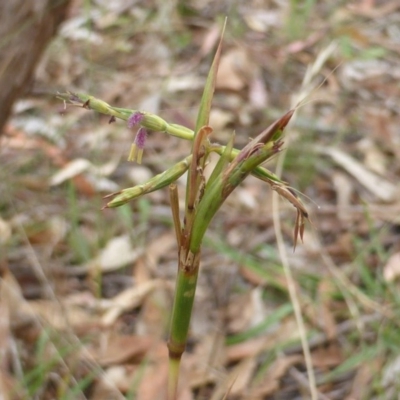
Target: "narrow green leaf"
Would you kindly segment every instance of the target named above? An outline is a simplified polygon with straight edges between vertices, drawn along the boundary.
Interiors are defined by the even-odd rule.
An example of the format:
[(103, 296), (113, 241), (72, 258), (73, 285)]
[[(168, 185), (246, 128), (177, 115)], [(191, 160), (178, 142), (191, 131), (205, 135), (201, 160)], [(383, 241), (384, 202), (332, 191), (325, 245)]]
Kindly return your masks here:
[(222, 48), (222, 42), (225, 29), (226, 25), (226, 19), (223, 26), (223, 27), (219, 44), (212, 64), (207, 78), (201, 101), (196, 123), (195, 133), (203, 126), (208, 125), (209, 121), (209, 117), (211, 106), (212, 101), (215, 88), (216, 79), (219, 65), (221, 52)]
[(192, 160), (189, 168), (188, 179), (188, 188), (187, 193), (186, 216), (189, 217), (188, 213), (192, 213), (197, 205), (197, 203), (200, 199), (201, 195), (199, 188), (204, 180), (203, 172), (205, 159), (207, 157), (208, 139), (212, 132), (212, 128), (209, 126), (203, 126), (198, 131), (193, 142), (192, 155)]
[(192, 156), (190, 155), (172, 167), (161, 173), (155, 176), (145, 183), (130, 188), (124, 189), (117, 193), (106, 196), (106, 198), (116, 195), (111, 202), (107, 203), (106, 208), (112, 208), (120, 206), (127, 203), (129, 201), (137, 198), (145, 194), (158, 190), (167, 186), (174, 182), (187, 171), (188, 168), (191, 161)]
[(199, 108), (192, 147), (192, 153), (193, 157), (191, 165), (189, 169), (187, 182), (185, 208), (185, 217), (184, 236), (190, 239), (196, 205), (195, 202), (199, 201), (202, 196), (201, 183), (204, 179), (203, 173), (208, 155), (209, 141), (205, 129), (208, 128), (209, 117), (215, 86), (216, 79), (221, 52), (223, 35), (225, 29), (226, 21), (225, 21), (221, 35), (221, 38), (212, 64), (208, 74)]
[(223, 152), (220, 157), (209, 178), (206, 185), (205, 191), (207, 191), (210, 186), (212, 185), (215, 180), (223, 171), (231, 160), (231, 154), (233, 149), (233, 145), (235, 136), (235, 133), (233, 133), (230, 138), (228, 144), (224, 148)]

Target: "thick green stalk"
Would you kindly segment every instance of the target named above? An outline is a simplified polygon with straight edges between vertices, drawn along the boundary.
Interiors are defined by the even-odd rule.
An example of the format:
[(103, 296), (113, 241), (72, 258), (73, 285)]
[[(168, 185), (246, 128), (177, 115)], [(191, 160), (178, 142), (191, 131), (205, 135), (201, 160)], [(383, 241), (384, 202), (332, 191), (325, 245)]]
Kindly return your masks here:
[(186, 346), (195, 294), (199, 269), (200, 252), (194, 257), (189, 257), (184, 248), (181, 247), (179, 253), (179, 261), (173, 306), (168, 344), (169, 358), (169, 371), (168, 394), (168, 400), (176, 400), (179, 374), (180, 363), (182, 355), (185, 350)]
[(196, 262), (197, 265), (191, 265), (190, 267), (182, 265), (178, 272), (175, 291), (176, 295), (175, 297), (180, 299), (174, 302), (171, 321), (170, 336), (168, 345), (170, 354), (173, 358), (180, 357), (185, 349), (189, 327), (191, 314), (187, 312), (192, 309), (196, 288), (199, 264), (199, 252), (198, 254)]

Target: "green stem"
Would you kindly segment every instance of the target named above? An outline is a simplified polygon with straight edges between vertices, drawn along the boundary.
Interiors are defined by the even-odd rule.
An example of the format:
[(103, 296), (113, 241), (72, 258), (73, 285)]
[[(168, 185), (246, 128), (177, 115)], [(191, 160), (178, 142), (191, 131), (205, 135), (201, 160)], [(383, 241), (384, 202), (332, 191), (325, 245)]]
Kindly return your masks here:
[(180, 369), (180, 359), (174, 359), (170, 357), (169, 360), (168, 381), (168, 400), (177, 400), (178, 390), (179, 373)]
[(183, 248), (179, 253), (179, 265), (176, 283), (174, 302), (171, 321), (170, 334), (168, 342), (169, 358), (169, 379), (168, 388), (169, 400), (175, 400), (176, 398), (179, 373), (179, 369), (181, 358), (186, 346), (195, 294), (199, 268), (200, 253), (193, 257), (187, 255)]
[(180, 268), (179, 269), (176, 282), (175, 297), (171, 321), (170, 336), (168, 346), (170, 353), (174, 358), (181, 355), (185, 349), (188, 333), (192, 308), (194, 300), (195, 293), (198, 274), (198, 267), (192, 271), (188, 272), (185, 271), (186, 267)]

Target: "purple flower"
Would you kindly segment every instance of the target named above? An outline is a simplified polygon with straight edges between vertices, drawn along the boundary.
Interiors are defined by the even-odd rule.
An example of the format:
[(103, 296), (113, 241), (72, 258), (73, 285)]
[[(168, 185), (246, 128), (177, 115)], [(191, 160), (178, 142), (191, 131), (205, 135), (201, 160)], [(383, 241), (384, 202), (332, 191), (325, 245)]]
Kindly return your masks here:
[(147, 136), (147, 131), (145, 128), (141, 127), (138, 131), (136, 135), (134, 143), (135, 143), (138, 148), (138, 149), (143, 150), (144, 148)]
[(146, 140), (147, 138), (147, 131), (145, 128), (141, 127), (138, 131), (135, 138), (134, 143), (132, 144), (128, 158), (128, 161), (135, 161), (136, 158), (138, 164), (140, 164), (142, 160), (142, 157)]
[(144, 116), (144, 114), (140, 112), (133, 112), (129, 117), (127, 121), (128, 128), (133, 128), (133, 127), (141, 122)]

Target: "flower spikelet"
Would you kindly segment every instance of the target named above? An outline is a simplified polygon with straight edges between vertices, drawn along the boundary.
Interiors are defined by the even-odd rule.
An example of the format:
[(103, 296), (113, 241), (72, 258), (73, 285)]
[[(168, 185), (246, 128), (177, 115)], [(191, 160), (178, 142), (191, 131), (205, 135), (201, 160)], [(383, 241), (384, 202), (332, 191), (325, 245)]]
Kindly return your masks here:
[(135, 140), (131, 147), (128, 159), (128, 161), (135, 161), (135, 159), (139, 165), (142, 161), (142, 157), (147, 137), (147, 130), (143, 127), (141, 127), (138, 131), (136, 135)]

